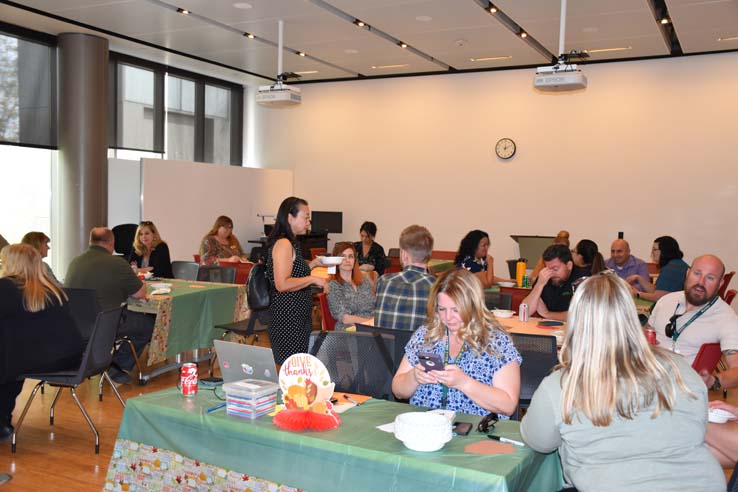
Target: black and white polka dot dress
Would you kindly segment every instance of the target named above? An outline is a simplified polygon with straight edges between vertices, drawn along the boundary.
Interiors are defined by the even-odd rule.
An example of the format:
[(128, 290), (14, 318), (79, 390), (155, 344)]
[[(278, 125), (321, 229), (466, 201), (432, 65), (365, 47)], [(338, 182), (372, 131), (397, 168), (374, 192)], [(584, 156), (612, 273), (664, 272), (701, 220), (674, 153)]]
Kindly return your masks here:
[[(266, 269), (267, 275), (273, 289), (273, 293), (270, 307), (271, 315), (271, 321), (269, 325), (269, 336), (276, 364), (281, 364), (290, 356), (296, 353), (307, 353), (312, 323), (312, 296), (310, 287), (292, 292), (278, 292), (274, 286), (274, 276), (272, 248), (268, 250)], [(303, 258), (298, 244), (292, 243), (293, 250), (295, 255), (291, 276), (297, 278), (310, 276), (310, 268)]]

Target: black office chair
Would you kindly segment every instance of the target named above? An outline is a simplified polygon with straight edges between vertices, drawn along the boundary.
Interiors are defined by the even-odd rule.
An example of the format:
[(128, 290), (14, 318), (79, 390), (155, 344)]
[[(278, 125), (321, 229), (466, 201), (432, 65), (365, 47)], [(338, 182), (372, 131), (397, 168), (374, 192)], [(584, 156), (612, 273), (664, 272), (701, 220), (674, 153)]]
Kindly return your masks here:
[(129, 258), (133, 247), (133, 243), (137, 227), (137, 224), (121, 224), (111, 228), (115, 239), (114, 246), (116, 253), (126, 258)]
[[(399, 330), (372, 326), (356, 323), (356, 331), (360, 333), (369, 333), (373, 335), (375, 343), (377, 343), (380, 350), (384, 350), (380, 345), (384, 345), (389, 352), (390, 345), (394, 348), (390, 353), (393, 360), (393, 374), (396, 372), (405, 354), (405, 348), (414, 332), (409, 330)], [(385, 342), (388, 338), (395, 341), (389, 345)]]
[(194, 281), (198, 279), (200, 267), (198, 263), (187, 261), (172, 261), (172, 267), (173, 275), (175, 279), (187, 280)]
[(106, 372), (112, 361), (113, 347), (121, 318), (122, 308), (116, 308), (98, 314), (79, 367), (64, 371), (59, 371), (47, 373), (33, 373), (22, 375), (22, 378), (39, 380), (32, 392), (19, 418), (12, 436), (11, 451), (16, 452), (17, 436), (20, 430), (24, 419), (40, 387), (45, 383), (58, 389), (50, 407), (50, 425), (54, 425), (54, 409), (63, 388), (69, 388), (72, 397), (80, 410), (95, 436), (95, 453), (99, 455), (99, 434), (94, 424), (77, 396), (75, 389), (80, 384), (90, 377), (100, 374), (102, 378), (106, 378), (113, 389), (121, 404), (126, 406)]
[(266, 248), (261, 246), (257, 246), (252, 248), (249, 257), (249, 261), (256, 263), (260, 261), (266, 261)]
[(513, 333), (509, 335), (523, 359), (521, 367), (521, 378), (519, 404), (512, 418), (518, 420), (520, 415), (520, 410), (529, 406), (533, 394), (543, 379), (549, 375), (558, 362), (556, 338), (552, 336)]
[(95, 289), (63, 288), (68, 297), (68, 305), (72, 316), (84, 342), (88, 341), (94, 329), (97, 315), (101, 310), (98, 303)]
[(495, 309), (508, 310), (512, 309), (512, 295), (510, 294), (498, 292), (489, 292), (485, 291), (485, 302), (487, 309), (491, 310)]
[(392, 356), (395, 340), (391, 337), (384, 335), (380, 335), (384, 340), (384, 347), (388, 350), (384, 350), (375, 342), (373, 334), (356, 332), (314, 331), (310, 337), (309, 353), (315, 356), (323, 362), (327, 368), (335, 385), (335, 391), (366, 395), (375, 398), (389, 400), (393, 399), (391, 385), (394, 374), (394, 367)]
[(224, 283), (235, 283), (236, 275), (236, 267), (206, 266), (200, 266), (199, 268), (197, 280), (202, 281)]

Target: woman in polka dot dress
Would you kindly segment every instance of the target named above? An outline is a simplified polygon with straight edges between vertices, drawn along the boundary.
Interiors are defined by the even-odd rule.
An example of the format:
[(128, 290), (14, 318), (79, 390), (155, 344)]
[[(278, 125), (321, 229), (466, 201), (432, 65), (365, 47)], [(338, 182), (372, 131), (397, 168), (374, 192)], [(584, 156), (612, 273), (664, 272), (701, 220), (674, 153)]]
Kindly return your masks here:
[(281, 365), (288, 357), (296, 353), (307, 353), (311, 326), (312, 298), (310, 285), (325, 287), (325, 279), (309, 275), (312, 268), (319, 265), (319, 260), (315, 259), (309, 264), (303, 259), (300, 247), (296, 237), (307, 232), (310, 222), (308, 203), (301, 198), (289, 197), (284, 200), (279, 208), (274, 227), (268, 239), (267, 276), (273, 288), (272, 302), (270, 306), (271, 320), (269, 327), (269, 335), (276, 363)]

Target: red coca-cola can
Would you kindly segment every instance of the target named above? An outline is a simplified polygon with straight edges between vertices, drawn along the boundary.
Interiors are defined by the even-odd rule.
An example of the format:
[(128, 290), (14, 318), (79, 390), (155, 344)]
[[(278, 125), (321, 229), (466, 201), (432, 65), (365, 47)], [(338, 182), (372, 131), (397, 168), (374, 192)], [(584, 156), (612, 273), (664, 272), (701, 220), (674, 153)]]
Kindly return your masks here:
[(196, 395), (198, 390), (198, 366), (193, 363), (186, 363), (181, 366), (180, 379), (181, 394), (186, 397), (191, 397)]
[(656, 334), (655, 330), (649, 329), (651, 330), (645, 330), (644, 332), (647, 339), (648, 343), (652, 345), (656, 345)]

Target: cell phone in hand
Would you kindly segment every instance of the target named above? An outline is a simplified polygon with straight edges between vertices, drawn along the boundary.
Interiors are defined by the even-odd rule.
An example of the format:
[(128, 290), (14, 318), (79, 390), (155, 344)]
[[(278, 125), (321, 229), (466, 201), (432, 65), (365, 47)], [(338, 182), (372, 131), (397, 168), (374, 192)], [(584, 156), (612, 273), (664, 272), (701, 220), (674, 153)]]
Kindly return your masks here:
[(453, 424), (453, 431), (458, 435), (468, 435), (471, 430), (472, 426), (472, 424), (468, 422), (458, 422), (458, 421)]
[(418, 354), (419, 362), (424, 368), (426, 372), (435, 370), (439, 370), (439, 371), (444, 369), (444, 365), (440, 355), (434, 353), (426, 352), (421, 352)]

